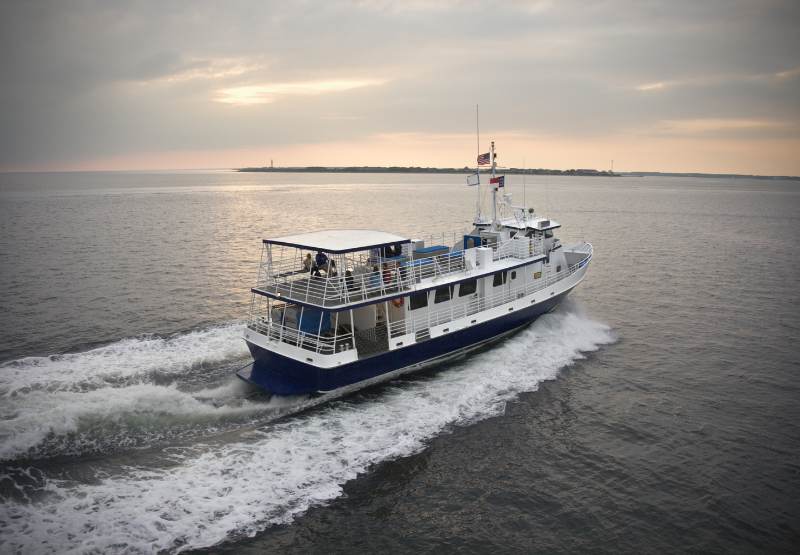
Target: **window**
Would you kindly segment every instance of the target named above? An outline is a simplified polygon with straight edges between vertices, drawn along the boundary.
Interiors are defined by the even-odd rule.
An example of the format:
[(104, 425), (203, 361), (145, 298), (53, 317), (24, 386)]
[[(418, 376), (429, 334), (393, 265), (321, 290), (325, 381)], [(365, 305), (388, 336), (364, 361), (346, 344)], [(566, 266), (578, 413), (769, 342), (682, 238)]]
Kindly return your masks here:
[(452, 286), (445, 286), (437, 288), (435, 291), (434, 304), (449, 301), (451, 297), (452, 293)]
[(460, 283), (459, 288), (459, 297), (475, 294), (477, 287), (477, 281), (474, 279)]
[(425, 292), (415, 293), (410, 296), (409, 309), (414, 310), (424, 307), (428, 306), (428, 294), (426, 290)]
[(534, 279), (540, 279), (542, 275), (542, 272), (540, 271), (535, 271), (533, 274)]
[(552, 238), (554, 234), (552, 229), (547, 229), (549, 230), (545, 230), (544, 234), (545, 238)]
[(516, 271), (512, 271), (511, 274), (511, 279), (514, 280), (516, 279)]
[(509, 235), (510, 238), (512, 238), (516, 235), (517, 231), (518, 230), (510, 230)]
[(556, 270), (556, 272), (560, 272), (561, 270), (561, 265), (557, 265)]
[(497, 287), (504, 284), (507, 278), (507, 271), (500, 271), (502, 272), (497, 272), (493, 274), (493, 287)]

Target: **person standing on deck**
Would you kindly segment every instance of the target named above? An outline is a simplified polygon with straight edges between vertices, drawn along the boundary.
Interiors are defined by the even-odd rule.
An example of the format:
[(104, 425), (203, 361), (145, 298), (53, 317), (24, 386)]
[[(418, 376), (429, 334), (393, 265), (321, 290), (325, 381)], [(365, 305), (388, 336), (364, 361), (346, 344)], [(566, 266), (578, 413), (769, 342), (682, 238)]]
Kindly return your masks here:
[(377, 265), (374, 265), (370, 274), (368, 274), (368, 287), (367, 294), (379, 292), (381, 285), (381, 276), (380, 271)]

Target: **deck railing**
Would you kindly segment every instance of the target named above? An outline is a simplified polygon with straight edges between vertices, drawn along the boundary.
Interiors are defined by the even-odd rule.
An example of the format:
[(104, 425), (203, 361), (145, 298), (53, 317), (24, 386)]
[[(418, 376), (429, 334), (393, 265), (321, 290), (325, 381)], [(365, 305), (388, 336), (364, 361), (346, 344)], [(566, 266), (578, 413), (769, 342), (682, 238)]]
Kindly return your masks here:
[(503, 291), (481, 298), (477, 294), (473, 294), (467, 303), (456, 303), (450, 302), (448, 307), (438, 310), (429, 310), (422, 315), (392, 322), (389, 325), (390, 337), (395, 337), (409, 333), (413, 333), (481, 312), (513, 301), (532, 294), (545, 288), (572, 275), (585, 265), (591, 256), (591, 248), (589, 248), (586, 256), (579, 261), (558, 272), (550, 272), (531, 282), (519, 287)]
[(271, 339), (300, 347), (316, 353), (329, 355), (353, 348), (353, 332), (337, 333), (333, 335), (321, 335), (305, 332), (287, 325), (272, 321), (267, 316), (259, 316), (251, 319), (248, 323), (249, 328)]
[[(581, 260), (559, 272), (547, 273), (535, 281), (519, 287), (481, 298), (474, 293), (467, 303), (455, 303), (451, 300), (448, 307), (438, 310), (429, 310), (424, 314), (388, 323), (388, 333), (391, 338), (417, 332), (508, 303), (541, 290), (572, 275), (586, 265), (592, 254), (591, 246), (587, 245), (586, 254)], [(345, 332), (332, 335), (320, 335), (301, 331), (296, 328), (273, 321), (267, 316), (254, 316), (248, 324), (249, 328), (272, 339), (300, 347), (306, 350), (321, 354), (331, 354), (354, 348), (354, 336), (349, 327), (344, 326)], [(380, 327), (385, 336), (387, 327), (384, 323), (377, 327), (357, 331), (362, 336), (377, 335)]]
[[(263, 262), (259, 270), (257, 289), (279, 295), (284, 299), (310, 303), (322, 307), (333, 307), (413, 290), (414, 286), (426, 279), (440, 277), (466, 271), (465, 250), (457, 250), (438, 255), (414, 260), (407, 257), (396, 257), (389, 259), (377, 259), (375, 263), (380, 268), (376, 271), (361, 271), (357, 268), (347, 277), (344, 268), (337, 268), (337, 276), (316, 275), (301, 268), (296, 261), (287, 260)], [(491, 246), (493, 260), (500, 260), (512, 257), (522, 259), (543, 253), (543, 244), (541, 239), (514, 237)]]

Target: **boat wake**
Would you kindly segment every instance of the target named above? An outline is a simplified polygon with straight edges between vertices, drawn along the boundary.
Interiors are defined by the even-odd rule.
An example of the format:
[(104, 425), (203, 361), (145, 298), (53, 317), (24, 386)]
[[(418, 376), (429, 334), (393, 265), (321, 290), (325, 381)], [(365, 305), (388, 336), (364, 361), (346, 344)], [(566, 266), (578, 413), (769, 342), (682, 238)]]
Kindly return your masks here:
[[(40, 471), (7, 463), (0, 480), (3, 503), (0, 509), (0, 547), (2, 551), (126, 550), (136, 552), (196, 548), (255, 533), (271, 525), (290, 522), (297, 514), (341, 496), (343, 485), (378, 463), (417, 453), (433, 438), (448, 428), (502, 414), (506, 403), (521, 393), (536, 390), (542, 381), (555, 378), (560, 369), (615, 339), (610, 328), (583, 315), (570, 302), (497, 347), (416, 379), (391, 382), (376, 395), (355, 395), (290, 418), (259, 424), (220, 440), (173, 447), (160, 454), (168, 464), (124, 464), (83, 479), (46, 476)], [(211, 334), (210, 342), (221, 346), (221, 353), (187, 351), (181, 362), (177, 345), (191, 342), (186, 336), (160, 341), (170, 354), (168, 367), (172, 380), (166, 386), (143, 379), (122, 387), (113, 382), (118, 376), (142, 376), (165, 371), (154, 363), (136, 363), (137, 369), (94, 365), (106, 371), (105, 378), (70, 366), (56, 391), (51, 391), (44, 375), (22, 387), (9, 381), (7, 370), (25, 361), (3, 366), (3, 457), (13, 459), (46, 445), (52, 453), (68, 447), (52, 443), (53, 439), (94, 441), (111, 430), (119, 430), (113, 441), (124, 442), (125, 434), (145, 428), (150, 434), (180, 426), (209, 428), (257, 422), (260, 414), (278, 409), (273, 400), (254, 398), (244, 384), (227, 381), (189, 392), (178, 376), (202, 373), (197, 366), (206, 360), (234, 361), (243, 354), (235, 325), (201, 333)], [(96, 364), (94, 350), (74, 357)], [(17, 399), (16, 409), (7, 409), (7, 401)], [(236, 347), (219, 340), (225, 335)], [(150, 358), (147, 346), (142, 360)]]
[(82, 392), (103, 387), (119, 387), (127, 385), (154, 381), (162, 383), (177, 379), (198, 368), (232, 359), (247, 357), (248, 351), (241, 338), (243, 324), (229, 324), (195, 331), (166, 338), (154, 336), (126, 339), (88, 351), (42, 357), (28, 357), (4, 363), (0, 367), (0, 396), (7, 398), (37, 390)]
[(231, 365), (248, 361), (248, 352), (241, 338), (242, 325), (232, 324), (192, 332), (168, 338), (150, 337), (127, 339), (85, 352), (45, 357), (31, 357), (0, 364), (0, 461), (17, 459), (110, 452), (117, 449), (143, 446), (201, 431), (212, 432), (262, 410), (265, 403), (252, 396), (249, 387), (232, 377)]

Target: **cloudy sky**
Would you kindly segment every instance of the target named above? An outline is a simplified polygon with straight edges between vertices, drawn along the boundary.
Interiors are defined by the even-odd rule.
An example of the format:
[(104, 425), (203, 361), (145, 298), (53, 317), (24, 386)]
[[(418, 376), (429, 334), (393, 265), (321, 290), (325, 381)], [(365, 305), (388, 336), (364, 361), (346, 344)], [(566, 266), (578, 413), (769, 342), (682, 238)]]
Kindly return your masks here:
[(413, 165), (461, 166), (475, 162), (475, 104), (480, 104), (482, 143), (495, 138), (504, 165), (556, 168), (608, 168), (613, 158), (616, 170), (693, 171), (800, 175), (800, 1), (788, 0), (462, 2), (446, 0), (360, 1), (91, 2), (78, 0), (19, 2), (4, 0), (0, 6), (0, 170), (215, 168), (267, 164), (271, 158), (278, 165)]

